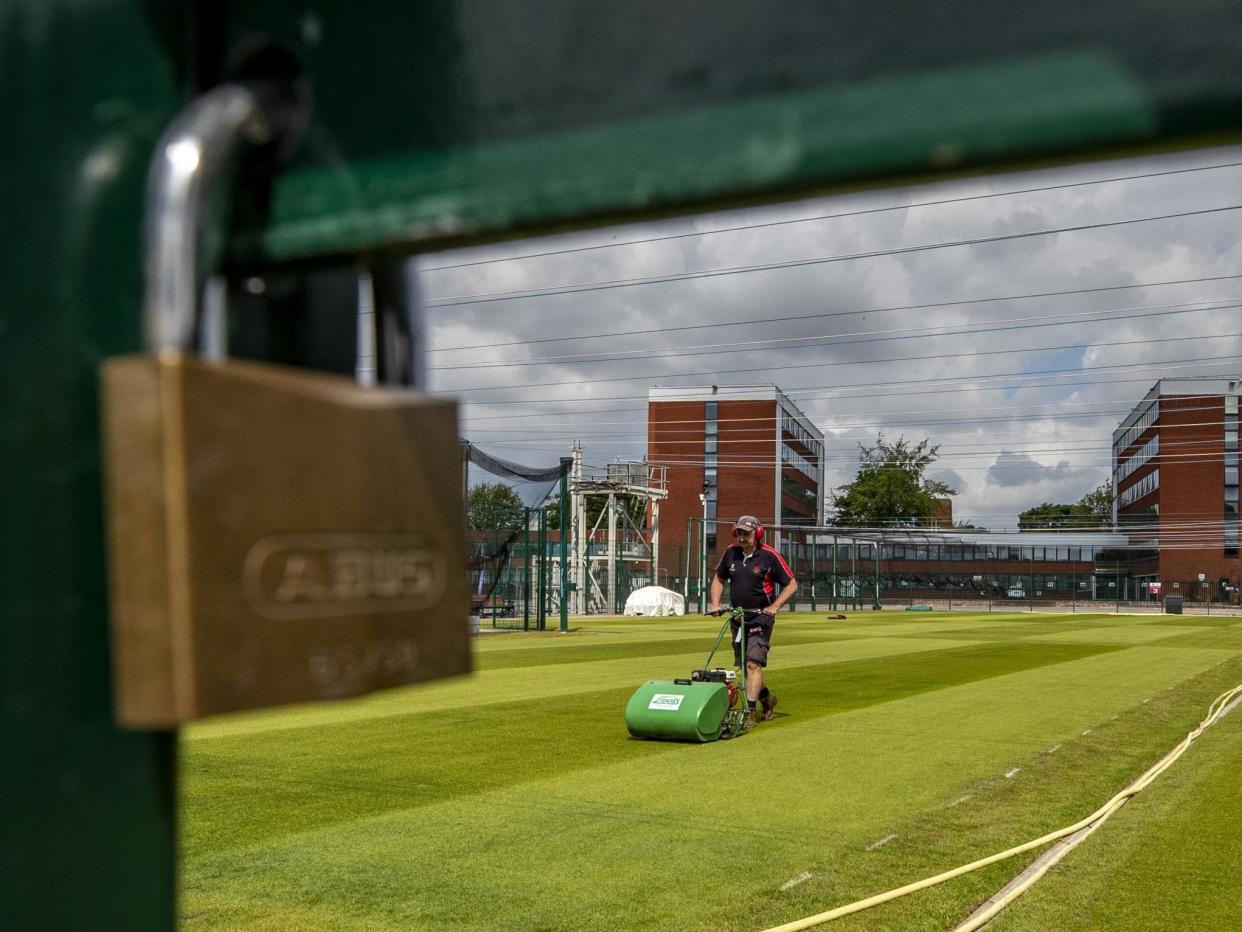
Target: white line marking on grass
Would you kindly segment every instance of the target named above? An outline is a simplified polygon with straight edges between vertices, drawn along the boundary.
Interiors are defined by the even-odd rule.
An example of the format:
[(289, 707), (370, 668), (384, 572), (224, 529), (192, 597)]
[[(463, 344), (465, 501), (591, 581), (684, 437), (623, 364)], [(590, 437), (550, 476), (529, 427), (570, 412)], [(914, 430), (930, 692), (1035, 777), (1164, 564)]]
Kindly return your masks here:
[(896, 838), (896, 834), (890, 834), (890, 835), (866, 847), (865, 851), (870, 851), (875, 850), (885, 845)]
[(786, 891), (813, 878), (813, 874), (809, 872), (804, 872), (788, 881), (781, 887), (781, 891)]
[(1061, 744), (1056, 744), (1045, 753), (1052, 754), (1058, 751), (1063, 745)]
[(1083, 737), (1092, 733), (1092, 729), (1088, 728), (1082, 732)]
[(972, 794), (967, 794), (958, 798), (947, 804), (946, 808), (951, 808), (967, 801), (972, 798)]
[(1020, 772), (1021, 768), (1014, 768), (1004, 774), (1006, 779), (1011, 779)]

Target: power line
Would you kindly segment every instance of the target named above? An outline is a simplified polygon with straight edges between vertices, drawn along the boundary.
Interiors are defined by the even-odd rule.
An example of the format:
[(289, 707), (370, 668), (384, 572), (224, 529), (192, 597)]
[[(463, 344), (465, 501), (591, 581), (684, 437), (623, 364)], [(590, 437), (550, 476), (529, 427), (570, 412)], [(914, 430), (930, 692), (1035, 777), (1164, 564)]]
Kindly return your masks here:
[(649, 237), (612, 243), (603, 243), (532, 253), (421, 268), (420, 272), (434, 272), (474, 267), (501, 262), (520, 261), (599, 250), (736, 232), (757, 230), (789, 225), (845, 218), (901, 210), (907, 210), (995, 198), (1070, 189), (1081, 187), (1209, 171), (1242, 166), (1242, 162), (1232, 162), (1212, 165), (1145, 173), (1107, 178), (948, 198), (903, 205), (895, 205), (807, 217), (738, 225), (717, 229)]
[[(812, 363), (783, 363), (780, 370), (835, 368), (851, 366), (943, 360), (943, 353), (862, 360), (848, 360)], [(961, 358), (975, 359), (979, 357), (1086, 349), (1093, 347), (1095, 342), (1044, 347), (1027, 347), (1008, 349), (977, 351), (965, 355)], [(682, 373), (651, 373), (590, 379), (594, 383), (649, 381), (656, 378), (682, 378), (720, 375), (722, 370), (714, 369)], [(1236, 332), (1109, 342), (1109, 347), (1146, 345), (1209, 339), (1224, 339), (1242, 337), (1242, 331)], [(530, 388), (560, 387), (574, 382), (560, 380), (551, 382), (510, 384), (494, 386), (465, 386), (452, 389), (461, 392), (508, 391)], [(730, 375), (745, 373), (770, 371), (771, 365), (745, 368), (732, 368), (726, 373)]]
[[(1021, 384), (1029, 379), (1088, 371), (1093, 372), (1139, 367), (1138, 371), (1164, 372), (1183, 369), (1212, 368), (1232, 363), (1242, 358), (1235, 353), (1149, 362), (1099, 366), (1086, 366), (1025, 372), (1000, 373), (970, 377), (937, 377), (925, 379), (859, 383), (785, 390), (784, 395), (805, 400), (824, 400), (851, 401), (879, 397), (893, 398), (911, 395), (945, 394), (972, 391), (998, 391), (1035, 388), (1061, 388), (1082, 385), (1119, 384), (1147, 381), (1147, 378), (1111, 379), (1106, 383), (1095, 380), (1062, 381), (1045, 384)], [(506, 405), (563, 405), (609, 401), (629, 401), (648, 400), (646, 395), (624, 395), (587, 398), (532, 398), (491, 401), (461, 400), (465, 404), (486, 407)], [(1021, 379), (1017, 385), (988, 385), (972, 384), (956, 388), (929, 388), (925, 386), (938, 382), (962, 382), (970, 378), (979, 382), (995, 379)], [(846, 391), (878, 387), (889, 388), (885, 392), (870, 394), (837, 394)], [(445, 389), (434, 393), (451, 395), (464, 389)], [(917, 385), (916, 391), (894, 393), (893, 389), (906, 387), (913, 388)], [(559, 385), (568, 385), (576, 383), (555, 383)]]
[[(647, 436), (654, 444), (684, 444), (703, 440), (703, 420), (693, 421), (660, 421), (653, 430), (627, 432), (607, 431), (600, 434), (592, 434), (559, 426), (533, 427), (476, 427), (470, 434), (513, 434), (517, 432), (528, 436), (540, 431), (556, 431), (553, 436), (585, 441), (600, 440), (608, 442), (629, 437)], [(846, 426), (852, 430), (873, 429), (885, 430), (894, 427), (918, 427), (925, 430), (935, 427), (999, 423), (1004, 424), (1050, 420), (1052, 415), (1027, 414), (1003, 418), (958, 418), (938, 420), (882, 421)], [(1076, 432), (1092, 432), (1099, 435), (1099, 427), (1058, 427), (1057, 434), (1072, 434)], [(1100, 414), (1088, 411), (1058, 415), (1059, 420), (1078, 418), (1100, 418)], [(744, 432), (755, 431), (754, 427), (721, 426), (720, 438), (731, 431)], [(937, 430), (938, 436), (962, 436), (972, 434), (977, 431), (951, 431)], [(1193, 426), (1223, 426), (1224, 420), (1197, 421)], [(679, 424), (698, 424), (682, 430), (665, 430), (665, 426)], [(766, 421), (766, 430), (770, 431), (774, 418), (749, 418), (748, 421)], [(1179, 408), (1179, 414), (1199, 410), (1210, 410), (1207, 405), (1202, 408)], [(733, 419), (717, 421), (719, 425), (734, 424)], [(1011, 434), (989, 434), (988, 437), (1003, 437)], [(1030, 431), (1022, 431), (1021, 437), (1030, 437)], [(1187, 424), (1178, 424), (1176, 430), (1180, 430)]]
[[(526, 360), (431, 366), (427, 370), (469, 370), (534, 366), (618, 362), (780, 350), (801, 349), (820, 346), (848, 346), (913, 339), (917, 336), (926, 339), (1038, 329), (1086, 323), (1090, 324), (1171, 316), (1237, 308), (1239, 303), (1216, 304), (1200, 307), (1193, 306), (1204, 302), (1183, 303), (1005, 319), (985, 324), (945, 325), (810, 336), (803, 336), (702, 345), (654, 352), (639, 350), (612, 351), (534, 358)], [(1215, 299), (1215, 301), (1237, 302), (1238, 297)], [(1133, 311), (1150, 311), (1150, 313), (1128, 313)], [(865, 337), (861, 339), (846, 339), (855, 336)]]
[[(1108, 400), (1089, 402), (1061, 402), (1026, 405), (1011, 405), (964, 409), (958, 409), (959, 413), (968, 414), (991, 411), (1011, 411), (1032, 408), (1054, 408), (1102, 406), (1128, 411), (1133, 407), (1133, 402)], [(477, 421), (514, 420), (520, 418), (547, 418), (545, 411), (525, 414), (512, 414), (477, 416), (465, 416), (465, 420), (472, 422)], [(631, 412), (645, 416), (647, 407), (632, 407), (599, 409), (574, 414), (622, 414)], [(771, 422), (773, 416), (746, 418), (733, 417), (725, 419), (731, 423), (758, 421)], [(662, 424), (698, 424), (702, 422), (702, 417), (661, 421)], [(905, 416), (941, 413), (941, 408), (904, 411)], [(622, 425), (631, 423), (632, 419), (624, 421), (593, 421), (591, 426)], [(1108, 412), (1082, 412), (1063, 416), (1077, 417), (1082, 416), (1105, 416)], [(867, 423), (853, 424), (848, 423), (837, 425), (848, 428), (871, 426)], [(968, 423), (965, 418), (949, 419), (943, 423)], [(872, 422), (880, 428), (891, 422)], [(1038, 418), (1043, 415), (1028, 415), (1023, 417)], [(860, 415), (843, 415), (849, 417)], [(1197, 408), (1188, 410), (1202, 410)]]
[(660, 334), (743, 325), (822, 319), (905, 311), (967, 306), (990, 303), (1092, 294), (1106, 292), (1242, 279), (1242, 275), (1216, 276), (1066, 290), (914, 304), (822, 313), (759, 318), (737, 321), (714, 321), (710, 323), (625, 331), (615, 331), (564, 337), (548, 337), (536, 339), (430, 348), (429, 352), (448, 352), (466, 350), (500, 348), (548, 343)]
[(1226, 206), (1143, 217), (1006, 234), (839, 255), (665, 275), (591, 282), (538, 290), (520, 290), (455, 296), (425, 303), (426, 308), (450, 307), (599, 291), (653, 284), (661, 284), (762, 271), (779, 270), (885, 256), (909, 254), (933, 250), (1011, 241), (1042, 236), (1107, 228), (1222, 213), (1242, 209), (1242, 205)]

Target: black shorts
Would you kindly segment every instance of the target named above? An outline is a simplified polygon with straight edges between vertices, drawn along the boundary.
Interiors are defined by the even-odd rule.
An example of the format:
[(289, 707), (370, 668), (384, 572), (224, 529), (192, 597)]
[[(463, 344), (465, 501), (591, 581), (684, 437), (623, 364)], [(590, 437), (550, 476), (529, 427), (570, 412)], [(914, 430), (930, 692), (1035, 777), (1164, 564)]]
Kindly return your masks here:
[[(770, 640), (775, 618), (763, 613), (749, 617), (744, 623), (746, 627), (746, 659), (757, 664), (761, 667), (766, 667), (767, 659), (770, 648)], [(738, 635), (739, 626), (736, 622), (731, 625), (735, 666), (741, 666), (740, 645)]]

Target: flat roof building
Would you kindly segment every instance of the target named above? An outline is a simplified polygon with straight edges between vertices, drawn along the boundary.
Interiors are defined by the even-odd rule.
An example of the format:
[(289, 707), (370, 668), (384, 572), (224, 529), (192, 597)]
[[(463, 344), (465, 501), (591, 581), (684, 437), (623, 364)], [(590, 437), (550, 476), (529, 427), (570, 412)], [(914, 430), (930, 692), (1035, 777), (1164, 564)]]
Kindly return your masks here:
[(1214, 593), (1237, 586), (1242, 575), (1239, 554), (1239, 394), (1242, 390), (1242, 378), (1171, 378), (1159, 380), (1113, 432), (1112, 453), (1115, 525), (1128, 532), (1131, 545), (1139, 548), (1132, 575), (1154, 581), (1173, 580), (1208, 586)]
[[(661, 507), (661, 522), (670, 541), (680, 539), (689, 519), (706, 517), (706, 549), (711, 566), (730, 541), (731, 524), (740, 514), (753, 514), (766, 524), (815, 526), (823, 523), (824, 437), (805, 414), (775, 384), (654, 387), (648, 391), (648, 463), (667, 467), (668, 499)], [(685, 575), (676, 547), (661, 550), (661, 581)], [(778, 546), (780, 536), (775, 532), (765, 542)]]

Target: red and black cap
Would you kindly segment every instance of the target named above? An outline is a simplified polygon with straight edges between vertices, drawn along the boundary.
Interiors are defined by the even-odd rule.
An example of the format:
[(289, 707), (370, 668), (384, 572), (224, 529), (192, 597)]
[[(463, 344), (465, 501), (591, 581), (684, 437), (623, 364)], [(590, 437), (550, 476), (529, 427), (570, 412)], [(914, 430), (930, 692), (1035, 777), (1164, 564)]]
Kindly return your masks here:
[(734, 537), (739, 530), (743, 530), (758, 533), (762, 532), (762, 524), (755, 516), (749, 515), (743, 515), (738, 518), (733, 527), (733, 531)]

